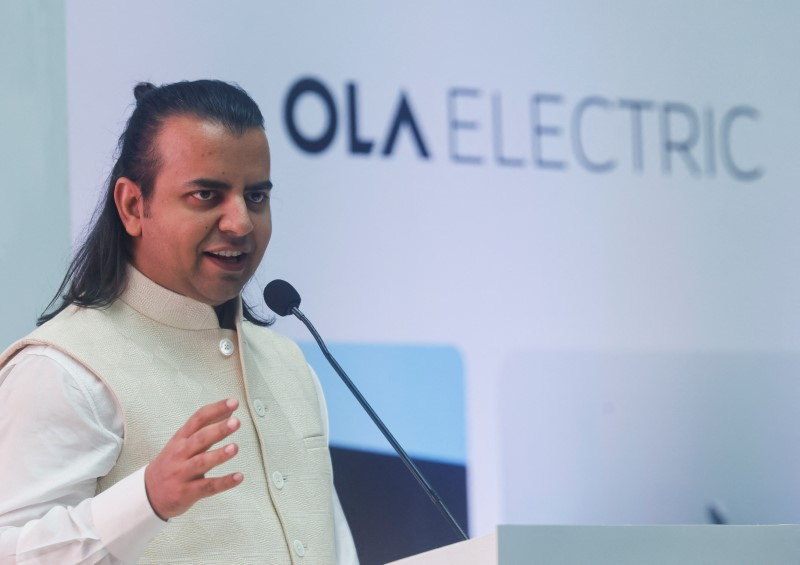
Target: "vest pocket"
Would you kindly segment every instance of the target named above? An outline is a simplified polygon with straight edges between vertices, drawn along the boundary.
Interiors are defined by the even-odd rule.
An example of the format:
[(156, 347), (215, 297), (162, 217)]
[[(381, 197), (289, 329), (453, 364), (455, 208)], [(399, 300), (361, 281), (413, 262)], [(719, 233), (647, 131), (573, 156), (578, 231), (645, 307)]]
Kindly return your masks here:
[(304, 438), (304, 442), (306, 449), (316, 449), (320, 448), (327, 447), (327, 443), (326, 439), (324, 435), (315, 435)]

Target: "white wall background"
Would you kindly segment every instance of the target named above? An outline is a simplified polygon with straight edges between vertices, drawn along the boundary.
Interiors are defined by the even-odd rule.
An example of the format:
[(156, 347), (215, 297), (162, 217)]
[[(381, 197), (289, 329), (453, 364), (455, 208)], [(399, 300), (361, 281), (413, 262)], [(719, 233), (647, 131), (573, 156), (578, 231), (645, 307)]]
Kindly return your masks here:
[[(161, 82), (206, 77), (237, 81), (255, 97), (265, 113), (273, 154), (275, 236), (258, 276), (259, 286), (277, 276), (293, 281), (305, 297), (305, 310), (330, 340), (345, 342), (454, 344), (463, 356), (467, 381), (468, 449), (472, 534), (483, 533), (506, 520), (538, 522), (626, 520), (613, 509), (614, 502), (569, 514), (508, 504), (516, 490), (536, 501), (536, 489), (553, 480), (564, 493), (587, 484), (602, 488), (589, 466), (559, 476), (563, 460), (531, 451), (531, 459), (518, 457), (533, 438), (559, 438), (564, 430), (558, 419), (541, 431), (536, 418), (510, 423), (503, 417), (509, 395), (524, 399), (528, 387), (506, 388), (506, 384), (540, 377), (510, 360), (549, 351), (707, 353), (758, 352), (766, 356), (800, 350), (800, 268), (796, 144), (800, 83), (794, 63), (799, 54), (800, 7), (791, 2), (621, 1), (600, 5), (588, 2), (408, 2), (398, 6), (362, 2), (286, 3), (186, 1), (121, 3), (78, 0), (66, 4), (66, 38), (70, 206), (73, 239), (81, 232), (109, 170), (114, 147), (133, 99), (132, 87), (138, 80)], [(332, 90), (339, 116), (339, 130), (330, 150), (312, 157), (291, 143), (280, 115), (289, 86), (303, 76), (316, 76)], [(351, 155), (347, 149), (345, 87), (350, 81), (358, 86), (360, 132), (381, 147), (401, 93), (406, 93), (433, 157), (421, 160), (405, 130), (392, 157)], [(682, 156), (674, 155), (670, 174), (662, 169), (660, 110), (669, 102), (684, 103), (702, 119), (710, 107), (716, 119), (713, 140), (702, 127), (694, 153), (702, 172), (694, 177)], [(607, 173), (591, 173), (580, 166), (571, 145), (570, 120), (576, 104), (587, 96), (603, 96), (613, 107), (587, 109), (582, 140), (593, 159), (616, 158), (618, 167)], [(730, 148), (741, 168), (763, 167), (763, 177), (747, 183), (730, 176), (720, 159), (719, 119), (736, 105), (757, 109), (759, 118), (736, 121)], [(534, 166), (530, 101), (536, 94), (558, 94), (563, 102), (541, 105), (541, 123), (563, 131), (542, 137), (544, 159), (565, 161), (564, 171)], [(474, 89), (475, 96), (458, 99), (458, 117), (477, 126), (457, 132), (460, 150), (483, 159), (482, 165), (453, 162), (448, 144), (448, 92), (455, 88)], [(17, 268), (8, 251), (26, 247), (14, 234), (42, 234), (27, 223), (41, 214), (13, 213), (2, 234), (4, 279)], [(636, 172), (631, 151), (631, 116), (618, 108), (619, 99), (652, 100), (655, 110), (642, 112), (643, 169)], [(502, 166), (493, 154), (492, 97), (501, 97), (504, 153), (522, 160), (520, 167)], [(316, 100), (307, 97), (299, 111), (308, 134), (321, 130), (323, 115)], [(49, 156), (25, 167), (42, 187), (55, 162)], [(572, 376), (613, 377), (588, 365), (571, 364)], [(670, 513), (665, 520), (700, 521), (693, 508)], [(679, 114), (671, 122), (676, 140), (691, 134)], [(552, 395), (568, 412), (576, 410), (575, 394)], [(298, 325), (281, 321), (278, 330), (305, 339)], [(705, 148), (714, 147), (714, 175), (708, 173)], [(13, 200), (10, 209), (28, 212), (32, 204)], [(681, 441), (667, 429), (653, 441)], [(55, 207), (45, 217), (58, 223), (64, 207)], [(651, 494), (671, 495), (663, 484), (651, 484)], [(538, 480), (526, 479), (525, 464), (540, 471)], [(58, 277), (64, 265), (49, 259)], [(664, 421), (682, 416), (664, 411)]]

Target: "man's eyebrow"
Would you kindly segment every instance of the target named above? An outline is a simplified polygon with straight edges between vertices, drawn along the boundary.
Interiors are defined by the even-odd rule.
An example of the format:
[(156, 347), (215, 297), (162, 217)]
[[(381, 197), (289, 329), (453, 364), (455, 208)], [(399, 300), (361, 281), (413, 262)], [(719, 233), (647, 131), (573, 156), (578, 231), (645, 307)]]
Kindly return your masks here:
[[(186, 184), (195, 186), (199, 188), (219, 190), (228, 190), (232, 187), (229, 183), (215, 179), (205, 178), (198, 178), (190, 181)], [(263, 190), (271, 190), (274, 184), (269, 180), (267, 180), (250, 185), (246, 185), (244, 191)]]
[(273, 184), (270, 180), (266, 180), (261, 182), (250, 185), (246, 185), (244, 189), (245, 191), (262, 190), (270, 190), (273, 188)]
[(207, 178), (197, 178), (187, 182), (186, 184), (206, 189), (218, 189), (227, 190), (231, 188), (230, 184), (223, 181)]

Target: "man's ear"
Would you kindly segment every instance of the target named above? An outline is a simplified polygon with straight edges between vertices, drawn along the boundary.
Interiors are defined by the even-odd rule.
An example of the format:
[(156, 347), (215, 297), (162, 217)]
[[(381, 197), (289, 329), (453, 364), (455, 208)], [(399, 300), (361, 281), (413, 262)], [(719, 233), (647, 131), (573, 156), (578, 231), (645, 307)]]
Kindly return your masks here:
[(114, 193), (114, 198), (119, 215), (127, 233), (132, 237), (137, 237), (141, 235), (142, 231), (142, 218), (144, 215), (144, 199), (139, 185), (133, 181), (125, 177), (120, 177), (115, 184)]

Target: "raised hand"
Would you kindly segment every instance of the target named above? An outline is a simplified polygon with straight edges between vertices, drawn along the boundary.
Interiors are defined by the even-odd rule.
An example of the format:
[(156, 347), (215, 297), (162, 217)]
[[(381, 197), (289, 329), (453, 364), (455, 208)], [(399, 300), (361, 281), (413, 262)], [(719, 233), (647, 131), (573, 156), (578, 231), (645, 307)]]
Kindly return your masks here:
[(145, 469), (145, 483), (148, 499), (155, 513), (165, 520), (184, 513), (199, 500), (233, 488), (242, 482), (243, 475), (237, 472), (222, 477), (206, 478), (205, 473), (236, 455), (238, 447), (234, 442), (210, 451), (210, 447), (228, 436), (239, 428), (241, 422), (231, 414), (239, 407), (236, 399), (227, 399), (204, 406), (195, 412), (170, 440), (158, 455)]

